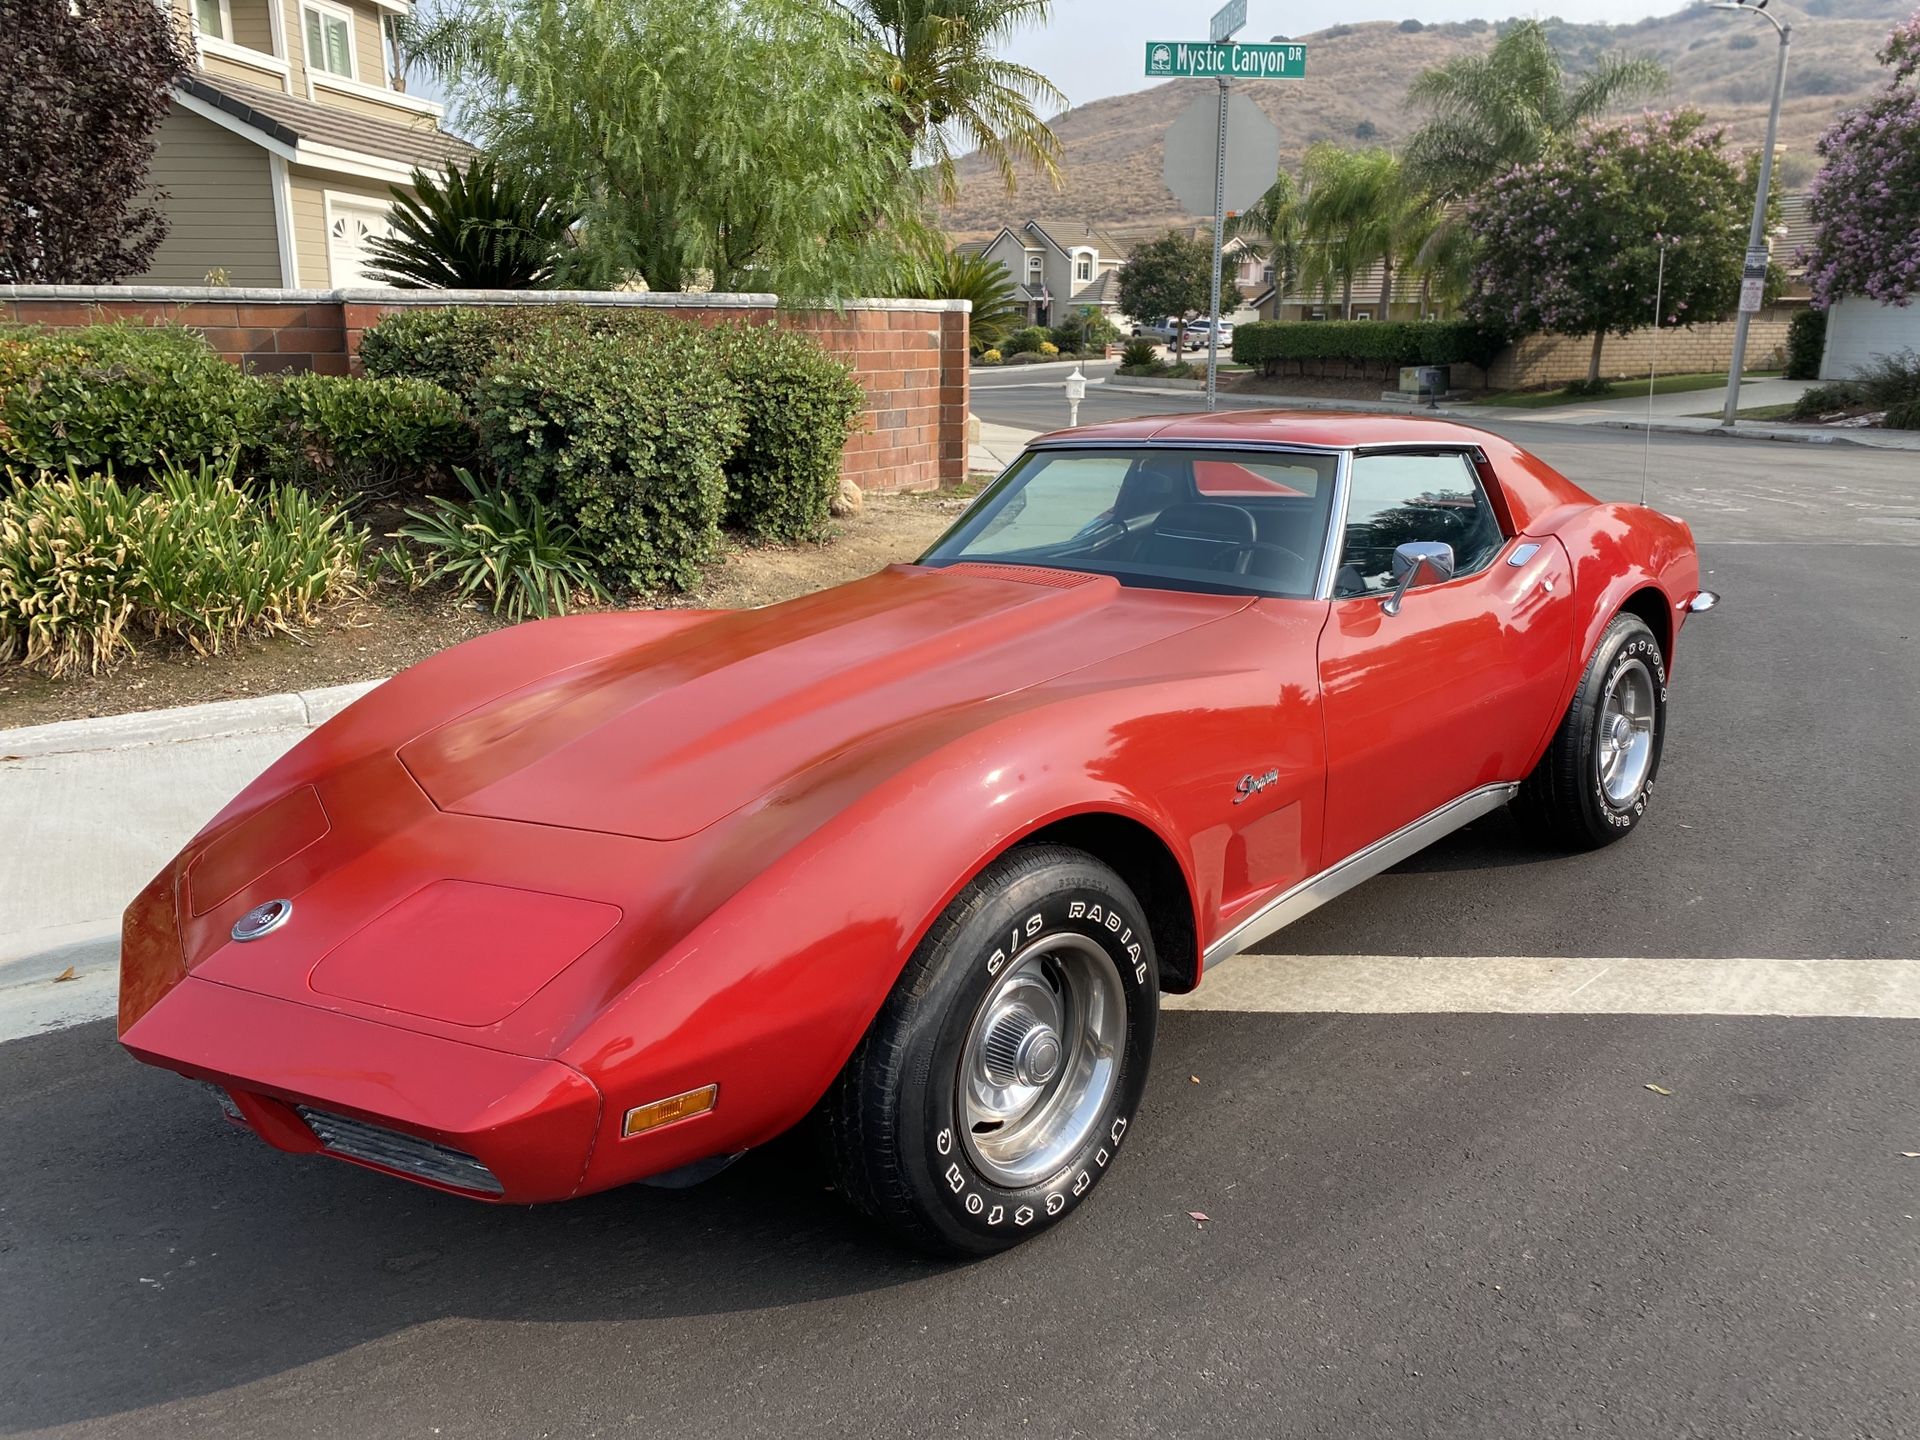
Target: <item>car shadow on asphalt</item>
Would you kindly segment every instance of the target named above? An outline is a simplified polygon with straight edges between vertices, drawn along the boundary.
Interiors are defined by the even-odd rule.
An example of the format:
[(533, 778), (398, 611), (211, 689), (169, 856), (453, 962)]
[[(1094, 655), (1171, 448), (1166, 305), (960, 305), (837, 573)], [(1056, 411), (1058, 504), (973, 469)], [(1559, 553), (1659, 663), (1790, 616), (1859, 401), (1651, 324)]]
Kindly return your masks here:
[[(922, 1280), (950, 1268), (887, 1243), (832, 1193), (810, 1143), (792, 1136), (752, 1153), (721, 1176), (689, 1190), (631, 1187), (549, 1207), (493, 1207), (411, 1185), (354, 1166), (281, 1153), (221, 1120), (212, 1097), (180, 1077), (136, 1065), (115, 1045), (111, 1022), (98, 1022), (8, 1044), (9, 1097), (0, 1112), (0, 1154), (13, 1172), (0, 1207), (0, 1326), (35, 1345), (10, 1345), (0, 1377), (0, 1430), (40, 1428), (220, 1391), (443, 1317), (648, 1320), (802, 1304)], [(107, 1338), (138, 1337), (135, 1357)]]

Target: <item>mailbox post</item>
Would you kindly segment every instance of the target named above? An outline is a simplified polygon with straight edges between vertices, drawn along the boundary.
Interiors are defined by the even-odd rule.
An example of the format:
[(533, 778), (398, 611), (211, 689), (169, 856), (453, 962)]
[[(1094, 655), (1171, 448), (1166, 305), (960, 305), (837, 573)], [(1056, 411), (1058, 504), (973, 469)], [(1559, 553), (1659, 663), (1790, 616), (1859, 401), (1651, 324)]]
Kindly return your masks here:
[(1069, 427), (1077, 427), (1079, 405), (1086, 395), (1087, 381), (1077, 364), (1065, 381), (1065, 390), (1069, 411)]

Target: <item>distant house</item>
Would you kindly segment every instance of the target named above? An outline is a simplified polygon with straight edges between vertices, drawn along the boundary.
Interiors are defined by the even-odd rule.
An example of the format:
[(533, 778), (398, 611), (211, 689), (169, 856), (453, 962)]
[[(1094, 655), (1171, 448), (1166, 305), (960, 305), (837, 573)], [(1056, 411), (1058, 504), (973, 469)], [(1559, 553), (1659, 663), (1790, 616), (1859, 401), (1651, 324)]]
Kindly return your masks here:
[(436, 169), (474, 148), (438, 128), (442, 107), (396, 88), (389, 19), (406, 14), (410, 0), (172, 0), (176, 12), (194, 40), (196, 71), (176, 89), (172, 108), (159, 127), (149, 181), (162, 193), (170, 230), (138, 282), (200, 286), (214, 273), (236, 286), (326, 288), (367, 284), (367, 240), (387, 230), (393, 185), (406, 189), (413, 167)]
[(1118, 271), (1128, 257), (1123, 244), (1085, 221), (1029, 220), (1002, 228), (991, 240), (969, 248), (999, 263), (1008, 272), (1030, 324), (1054, 326), (1064, 323), (1072, 312), (1084, 306), (1096, 306), (1111, 319), (1119, 317)]

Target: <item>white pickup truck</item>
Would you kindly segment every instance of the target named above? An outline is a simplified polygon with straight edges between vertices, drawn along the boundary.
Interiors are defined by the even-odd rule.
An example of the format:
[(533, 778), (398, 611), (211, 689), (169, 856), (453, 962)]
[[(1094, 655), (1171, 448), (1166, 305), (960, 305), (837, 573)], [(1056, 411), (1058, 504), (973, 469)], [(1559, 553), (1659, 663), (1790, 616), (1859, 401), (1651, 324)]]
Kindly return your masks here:
[(1183, 333), (1186, 322), (1180, 316), (1171, 316), (1159, 321), (1136, 322), (1132, 328), (1132, 337), (1152, 340), (1169, 345), (1174, 344)]

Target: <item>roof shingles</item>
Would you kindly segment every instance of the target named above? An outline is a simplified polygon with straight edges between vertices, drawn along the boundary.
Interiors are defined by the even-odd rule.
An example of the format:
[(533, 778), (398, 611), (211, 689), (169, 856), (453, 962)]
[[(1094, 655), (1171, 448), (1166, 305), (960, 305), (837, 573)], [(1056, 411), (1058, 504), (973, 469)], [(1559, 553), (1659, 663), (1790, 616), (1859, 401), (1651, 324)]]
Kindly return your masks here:
[(351, 111), (322, 105), (279, 92), (222, 79), (217, 86), (201, 76), (193, 76), (179, 88), (201, 102), (215, 106), (281, 144), (296, 146), (307, 143), (332, 147), (407, 165), (438, 165), (478, 153), (470, 143), (435, 128), (423, 118), (415, 124), (383, 120)]

